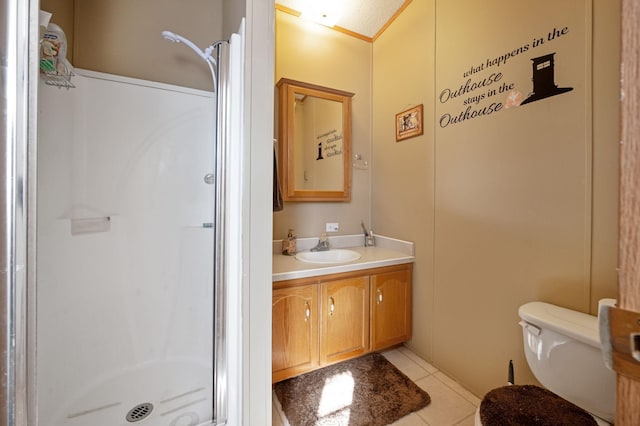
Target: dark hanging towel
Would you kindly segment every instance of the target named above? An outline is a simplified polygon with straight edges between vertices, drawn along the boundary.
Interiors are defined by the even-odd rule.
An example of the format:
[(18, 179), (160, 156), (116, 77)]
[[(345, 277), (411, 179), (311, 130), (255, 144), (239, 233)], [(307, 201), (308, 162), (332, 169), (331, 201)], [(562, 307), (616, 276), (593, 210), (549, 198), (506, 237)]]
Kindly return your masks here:
[(284, 206), (280, 185), (278, 175), (277, 162), (275, 148), (274, 146), (273, 157), (273, 211), (275, 212), (283, 210)]

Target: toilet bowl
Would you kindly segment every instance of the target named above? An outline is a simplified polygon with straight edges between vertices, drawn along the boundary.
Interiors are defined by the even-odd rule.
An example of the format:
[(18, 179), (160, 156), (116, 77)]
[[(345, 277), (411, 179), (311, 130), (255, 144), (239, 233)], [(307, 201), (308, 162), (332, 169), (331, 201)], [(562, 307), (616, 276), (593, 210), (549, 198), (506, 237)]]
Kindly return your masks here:
[[(602, 357), (597, 317), (542, 302), (532, 302), (519, 307), (519, 313), (523, 334), (524, 352), (530, 369), (546, 390), (535, 386), (509, 386), (493, 390), (487, 394), (476, 411), (475, 426), (494, 426), (490, 424), (484, 425), (481, 419), (489, 419), (502, 413), (506, 419), (511, 410), (517, 410), (516, 406), (532, 407), (538, 404), (542, 396), (552, 398), (541, 405), (539, 415), (543, 417), (556, 415), (558, 409), (564, 414), (576, 409), (581, 413), (585, 411), (590, 414), (598, 425), (610, 425), (614, 422), (615, 402), (615, 373), (607, 368)], [(616, 302), (612, 299), (607, 299), (600, 302), (611, 306)], [(512, 403), (496, 404), (500, 400), (517, 401)], [(500, 426), (507, 425), (506, 421), (500, 421)], [(517, 399), (513, 399), (517, 391)]]

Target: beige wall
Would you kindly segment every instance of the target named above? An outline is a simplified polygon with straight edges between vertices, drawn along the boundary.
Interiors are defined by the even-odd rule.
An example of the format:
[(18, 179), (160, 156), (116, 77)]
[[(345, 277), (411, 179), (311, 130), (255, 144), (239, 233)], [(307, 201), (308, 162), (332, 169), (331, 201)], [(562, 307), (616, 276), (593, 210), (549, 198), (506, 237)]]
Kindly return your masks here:
[(222, 23), (223, 33), (223, 37), (228, 40), (232, 34), (238, 31), (239, 26), (242, 19), (246, 14), (246, 4), (244, 1), (232, 0), (223, 0), (222, 8), (224, 18)]
[[(550, 0), (532, 5), (504, 4), (504, 0), (491, 0), (471, 18), (461, 18), (460, 11), (476, 5), (472, 0), (436, 4), (436, 96), (446, 87), (454, 88), (463, 81), (463, 70), (529, 43), (529, 49), (501, 66), (493, 66), (470, 77), (475, 81), (500, 71), (504, 77), (501, 83), (512, 84), (525, 98), (532, 89), (531, 58), (555, 52), (554, 82), (574, 88), (571, 92), (478, 118), (442, 127), (439, 117), (448, 112), (456, 114), (465, 108), (459, 99), (443, 102), (436, 98), (435, 137), (435, 287), (433, 360), (444, 370), (464, 379), (475, 392), (505, 383), (508, 360), (513, 359), (519, 381), (531, 380), (522, 349), (522, 335), (517, 314), (518, 306), (529, 300), (541, 300), (578, 310), (588, 311), (590, 294), (591, 170), (585, 167), (591, 156), (591, 123), (589, 117), (591, 84), (584, 70), (591, 47), (584, 41), (590, 39), (590, 28), (585, 32), (584, 0), (570, 0), (554, 5), (554, 17), (546, 16)], [(506, 99), (506, 93), (490, 96), (487, 90), (477, 90), (463, 97), (486, 94), (487, 98), (473, 107), (478, 109)], [(569, 35), (546, 42), (548, 30), (569, 27)], [(544, 35), (544, 44), (533, 48), (531, 40)], [(518, 15), (529, 16), (527, 23), (509, 18)], [(492, 31), (499, 26), (509, 37)], [(473, 362), (469, 361), (469, 348), (474, 348)]]
[[(435, 171), (433, 118), (434, 114), (435, 42), (434, 34), (435, 18), (433, 1), (415, 0), (374, 43), (373, 80), (373, 134), (372, 209), (373, 225), (380, 234), (416, 242), (416, 262), (414, 266), (413, 307), (413, 339), (410, 345), (427, 360), (432, 359), (434, 317), (433, 312), (434, 305), (437, 301), (433, 285), (434, 262), (434, 175)], [(424, 135), (395, 142), (395, 114), (419, 104), (424, 104)]]
[(620, 0), (610, 1), (601, 0), (593, 2), (593, 66), (592, 70), (594, 82), (593, 89), (593, 198), (592, 221), (591, 301), (589, 311), (593, 314), (597, 313), (597, 300), (607, 297), (615, 297), (617, 280), (618, 250), (618, 222), (619, 136), (620, 113), (619, 109), (620, 89)]
[[(284, 12), (276, 11), (276, 56), (275, 83), (283, 77), (355, 93), (352, 102), (352, 126), (353, 154), (359, 154), (367, 161), (371, 161), (371, 43), (302, 20)], [(352, 234), (360, 232), (360, 220), (369, 221), (369, 202), (370, 170), (353, 169), (352, 198), (350, 203), (286, 202), (283, 211), (274, 213), (274, 239), (285, 238), (288, 229), (293, 228), (297, 236), (317, 236), (325, 230), (325, 222), (340, 222), (340, 232), (331, 235)]]
[[(561, 125), (558, 136), (549, 136), (550, 131), (534, 121), (537, 114), (550, 116), (546, 111), (519, 118), (518, 129), (508, 127), (516, 124), (487, 118), (485, 123), (467, 123), (451, 132), (436, 129), (434, 85), (457, 70), (440, 67), (437, 58), (455, 51), (455, 42), (465, 43), (466, 36), (434, 42), (435, 26), (448, 24), (438, 20), (437, 9), (451, 5), (432, 0), (415, 0), (373, 45), (373, 141), (372, 206), (373, 225), (380, 233), (417, 241), (416, 275), (414, 282), (414, 337), (410, 346), (478, 395), (505, 383), (508, 359), (516, 363), (516, 380), (520, 383), (533, 381), (522, 352), (522, 343), (517, 314), (518, 305), (530, 300), (543, 300), (580, 310), (593, 312), (599, 298), (616, 296), (617, 213), (617, 166), (619, 4), (603, 0), (593, 2), (593, 139), (566, 140), (561, 136), (574, 134)], [(394, 142), (393, 114), (421, 102), (425, 105), (425, 135), (398, 143)], [(541, 131), (547, 135), (544, 145), (536, 147), (536, 135)], [(456, 19), (472, 19), (479, 14), (459, 13)], [(556, 121), (571, 117), (572, 111), (565, 110)], [(509, 138), (518, 142), (519, 148), (505, 143)], [(436, 46), (447, 47), (447, 51), (435, 52)], [(583, 132), (588, 135), (592, 128), (588, 123)], [(544, 167), (536, 171), (533, 163)]]
[[(112, 0), (99, 1), (89, 0), (42, 0), (40, 8), (54, 13), (51, 21), (61, 25), (67, 36), (70, 47), (72, 64), (79, 68), (212, 91), (211, 73), (205, 62), (188, 48), (164, 40), (160, 34), (162, 30), (169, 30), (189, 39), (202, 49), (223, 38), (223, 0), (188, 0), (177, 2), (166, 0), (144, 0), (140, 1)], [(242, 14), (241, 8), (229, 7), (229, 13)], [(234, 22), (239, 20), (234, 16)]]

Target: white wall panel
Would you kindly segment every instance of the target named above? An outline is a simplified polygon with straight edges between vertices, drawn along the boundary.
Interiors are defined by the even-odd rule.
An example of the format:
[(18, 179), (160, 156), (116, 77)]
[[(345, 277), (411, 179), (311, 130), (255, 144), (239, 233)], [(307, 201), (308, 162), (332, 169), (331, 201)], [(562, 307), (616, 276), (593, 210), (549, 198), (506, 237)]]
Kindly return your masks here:
[[(215, 107), (212, 93), (82, 71), (73, 81), (77, 88), (67, 91), (41, 85), (39, 120), (38, 213), (38, 367), (39, 417), (51, 425), (124, 425), (126, 412), (139, 403), (151, 402), (155, 407), (149, 419), (154, 425), (199, 424), (212, 416), (212, 229), (202, 225), (213, 221), (213, 187), (204, 183), (203, 176), (212, 171)], [(110, 218), (108, 231), (71, 235), (73, 220), (101, 219)]]

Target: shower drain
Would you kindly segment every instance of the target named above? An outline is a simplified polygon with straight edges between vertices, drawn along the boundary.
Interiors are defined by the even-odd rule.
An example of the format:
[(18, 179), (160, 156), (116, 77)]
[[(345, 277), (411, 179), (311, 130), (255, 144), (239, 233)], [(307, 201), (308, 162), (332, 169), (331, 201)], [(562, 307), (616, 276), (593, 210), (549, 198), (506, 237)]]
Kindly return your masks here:
[(131, 409), (129, 411), (126, 416), (126, 420), (129, 422), (138, 422), (144, 419), (150, 415), (153, 410), (153, 403), (142, 403), (137, 405)]

